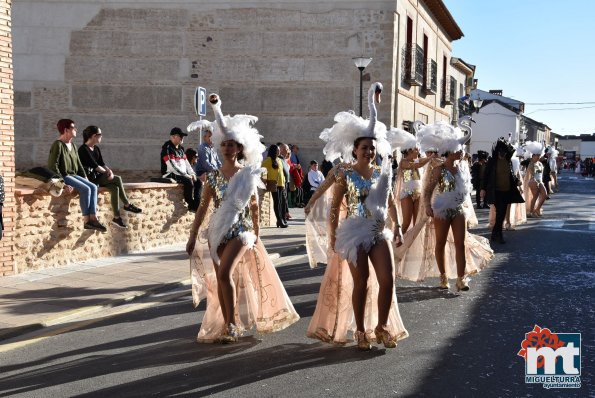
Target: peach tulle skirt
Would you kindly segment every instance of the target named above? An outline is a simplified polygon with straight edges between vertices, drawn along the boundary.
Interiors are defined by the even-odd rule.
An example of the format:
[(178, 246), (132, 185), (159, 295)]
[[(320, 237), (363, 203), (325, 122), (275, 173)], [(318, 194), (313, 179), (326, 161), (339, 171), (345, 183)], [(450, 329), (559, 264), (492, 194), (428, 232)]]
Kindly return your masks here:
[[(306, 220), (306, 243), (310, 264), (312, 268), (316, 267), (318, 262), (326, 264), (326, 269), (322, 280), (315, 310), (307, 330), (307, 336), (331, 343), (344, 344), (352, 340), (356, 327), (352, 303), (353, 280), (347, 261), (341, 259), (338, 254), (328, 250), (328, 239), (327, 235), (330, 203), (332, 187), (316, 202)], [(378, 297), (379, 287), (374, 268), (369, 264), (370, 269), (364, 319), (367, 331), (371, 338), (375, 338), (373, 330), (377, 324), (378, 318)], [(396, 295), (393, 291), (393, 300), (390, 309), (387, 328), (391, 335), (400, 340), (407, 337), (408, 333), (404, 326), (399, 311)], [(346, 212), (344, 206), (340, 215), (341, 219), (345, 217)]]
[[(279, 331), (298, 321), (299, 317), (288, 296), (262, 242), (258, 239), (252, 249), (247, 250), (233, 272), (232, 278), (236, 291), (235, 324), (240, 333), (255, 327), (257, 332), (264, 333)], [(216, 341), (221, 334), (225, 325), (217, 292), (217, 281), (214, 267), (206, 243), (198, 242), (190, 260), (193, 302), (196, 307), (206, 297), (207, 306), (196, 341), (207, 343)]]
[[(396, 273), (398, 278), (419, 282), (423, 281), (429, 277), (439, 277), (440, 273), (435, 258), (435, 252), (436, 242), (434, 226), (432, 219), (422, 214), (414, 227), (405, 232), (403, 245), (394, 249), (396, 264)], [(465, 239), (465, 256), (466, 262), (465, 275), (471, 275), (477, 273), (488, 265), (489, 261), (494, 257), (493, 251), (490, 246), (489, 241), (485, 238), (471, 233), (467, 231)], [(457, 278), (455, 243), (452, 232), (449, 232), (445, 248), (445, 270), (448, 278)]]
[[(329, 255), (325, 273), (322, 280), (316, 308), (307, 330), (307, 336), (331, 343), (344, 344), (351, 340), (356, 327), (352, 303), (353, 280), (347, 261), (341, 259), (338, 254), (334, 253)], [(378, 294), (379, 288), (374, 268), (369, 264), (370, 271), (365, 309), (364, 323), (369, 336), (374, 339), (374, 329), (378, 322)], [(393, 290), (393, 299), (389, 314), (387, 329), (392, 336), (399, 340), (409, 337), (403, 323), (399, 311), (396, 296)]]

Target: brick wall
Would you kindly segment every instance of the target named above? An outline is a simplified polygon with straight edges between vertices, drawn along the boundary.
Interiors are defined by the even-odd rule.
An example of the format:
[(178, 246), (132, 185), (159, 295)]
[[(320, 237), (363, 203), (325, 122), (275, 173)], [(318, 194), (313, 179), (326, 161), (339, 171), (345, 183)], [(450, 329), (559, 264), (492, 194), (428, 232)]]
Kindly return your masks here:
[(0, 276), (13, 274), (15, 272), (14, 241), (13, 233), (14, 229), (14, 211), (15, 207), (14, 194), (15, 165), (14, 146), (14, 120), (13, 87), (11, 17), (11, 0), (0, 0), (0, 173), (4, 179), (6, 196), (3, 208), (4, 235), (0, 244)]

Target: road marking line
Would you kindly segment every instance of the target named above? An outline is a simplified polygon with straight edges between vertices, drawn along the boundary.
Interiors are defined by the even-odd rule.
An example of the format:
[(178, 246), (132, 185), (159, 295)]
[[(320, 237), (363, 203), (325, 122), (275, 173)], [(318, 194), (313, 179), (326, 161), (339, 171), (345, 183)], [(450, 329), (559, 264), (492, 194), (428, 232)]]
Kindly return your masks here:
[[(567, 229), (560, 229), (556, 231), (556, 233), (561, 232), (577, 233), (586, 234), (595, 234), (595, 230), (591, 230)], [(551, 228), (547, 228), (543, 226), (538, 225), (533, 228), (536, 229), (547, 230), (551, 230)]]
[[(189, 294), (188, 290), (184, 288), (184, 291), (173, 292), (169, 295), (161, 297), (153, 297), (152, 301), (147, 302), (133, 303), (122, 306), (108, 308), (109, 312), (105, 315), (89, 319), (71, 322), (75, 322), (67, 326), (46, 331), (40, 335), (35, 336), (18, 341), (1, 345), (0, 348), (0, 353), (6, 352), (40, 342), (54, 336), (62, 334), (85, 327), (91, 324), (106, 320), (119, 315), (152, 307)], [(89, 317), (94, 314), (88, 314)]]
[(555, 228), (558, 229), (563, 228), (563, 226), (565, 222), (565, 220), (541, 220), (541, 224), (544, 226), (551, 228)]

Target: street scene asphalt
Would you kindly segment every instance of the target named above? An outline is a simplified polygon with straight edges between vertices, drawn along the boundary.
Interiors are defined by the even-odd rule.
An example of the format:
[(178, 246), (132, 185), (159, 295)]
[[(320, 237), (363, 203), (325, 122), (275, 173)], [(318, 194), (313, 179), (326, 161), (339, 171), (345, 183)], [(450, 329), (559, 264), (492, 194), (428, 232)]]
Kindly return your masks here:
[[(274, 263), (301, 320), (287, 329), (270, 335), (248, 335), (233, 345), (197, 344), (195, 340), (206, 304), (193, 309), (189, 290), (181, 271), (178, 284), (166, 289), (157, 289), (155, 284), (143, 284), (155, 289), (152, 293), (138, 288), (136, 298), (109, 305), (5, 338), (0, 341), (0, 396), (37, 397), (87, 396), (94, 397), (198, 396), (289, 397), (344, 396), (463, 397), (533, 397), (592, 396), (595, 319), (592, 303), (595, 290), (595, 181), (564, 172), (560, 179), (561, 191), (545, 204), (543, 219), (531, 219), (515, 231), (505, 231), (507, 243), (494, 245), (495, 257), (487, 268), (470, 280), (471, 291), (464, 293), (438, 290), (436, 278), (419, 283), (397, 280), (397, 294), (401, 315), (410, 335), (394, 349), (375, 348), (369, 352), (359, 352), (352, 343), (342, 348), (306, 338), (305, 331), (314, 311), (324, 266), (310, 270), (304, 248), (302, 209), (291, 209), (295, 221), (284, 231), (272, 228), (263, 233), (263, 241), (270, 253), (277, 253)], [(526, 335), (536, 325), (557, 332), (582, 334), (581, 389), (544, 389), (540, 384), (525, 384), (525, 361), (517, 354)], [(171, 248), (169, 253), (145, 254), (142, 261), (159, 263), (159, 258), (179, 261), (184, 272), (188, 272), (187, 257)], [(480, 225), (471, 231), (487, 237), (487, 210), (479, 210)], [(22, 301), (18, 307), (2, 297), (2, 306), (14, 310), (27, 307)], [(36, 297), (49, 297), (41, 288)], [(83, 299), (70, 290), (73, 300)]]

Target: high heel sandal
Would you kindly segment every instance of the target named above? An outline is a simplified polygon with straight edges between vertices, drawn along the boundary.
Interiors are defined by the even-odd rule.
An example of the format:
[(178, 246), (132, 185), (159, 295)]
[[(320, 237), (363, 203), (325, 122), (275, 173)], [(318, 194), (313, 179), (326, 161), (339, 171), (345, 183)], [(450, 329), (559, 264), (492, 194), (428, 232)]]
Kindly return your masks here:
[(439, 284), (440, 289), (449, 289), (450, 287), (450, 285), (447, 277), (446, 274), (440, 274), (440, 286)]
[(218, 343), (225, 344), (234, 343), (238, 341), (238, 334), (237, 327), (232, 323), (225, 327), (223, 331), (223, 332), (219, 337), (218, 341), (220, 342)]
[(458, 277), (456, 283), (456, 287), (457, 291), (468, 291), (469, 289), (468, 280), (465, 278), (467, 277)]
[(383, 343), (384, 347), (387, 348), (395, 348), (397, 345), (396, 338), (390, 335), (390, 333), (385, 329), (376, 327), (374, 332), (376, 337), (376, 341), (378, 344)]
[(358, 349), (363, 351), (367, 351), (371, 350), (372, 347), (370, 342), (365, 332), (357, 331), (356, 331), (354, 335), (355, 339), (357, 343), (357, 347)]
[(309, 337), (313, 337), (318, 339), (323, 342), (328, 343), (332, 343), (332, 338), (329, 334), (327, 330), (324, 328), (320, 327)]
[(279, 222), (277, 222), (277, 228), (287, 228), (288, 226), (288, 224)]

